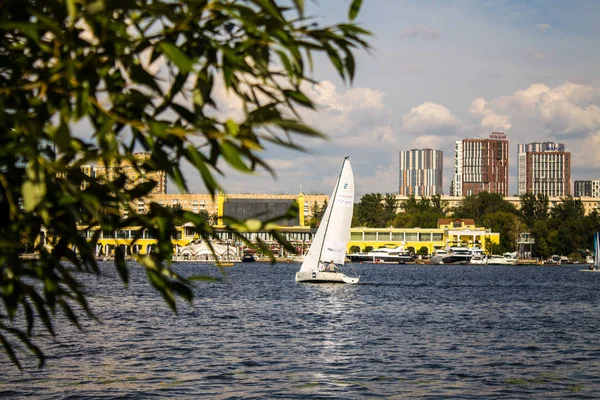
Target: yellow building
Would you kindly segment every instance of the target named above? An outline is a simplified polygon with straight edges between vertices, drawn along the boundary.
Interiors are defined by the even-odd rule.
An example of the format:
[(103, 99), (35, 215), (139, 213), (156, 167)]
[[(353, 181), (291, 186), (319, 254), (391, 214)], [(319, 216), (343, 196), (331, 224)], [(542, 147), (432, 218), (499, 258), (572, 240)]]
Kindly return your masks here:
[(197, 213), (203, 210), (207, 211), (209, 215), (214, 216), (217, 220), (213, 221), (221, 227), (227, 205), (235, 203), (241, 204), (245, 202), (250, 206), (254, 203), (261, 202), (265, 203), (274, 202), (278, 202), (291, 204), (295, 199), (299, 205), (300, 213), (298, 223), (293, 224), (299, 226), (304, 226), (308, 220), (313, 214), (315, 206), (322, 207), (325, 202), (329, 200), (329, 196), (321, 194), (306, 194), (300, 193), (299, 195), (265, 194), (226, 194), (220, 193), (213, 198), (210, 194), (204, 194), (200, 193), (192, 194), (153, 194), (149, 196), (144, 200), (139, 200), (136, 206), (138, 212), (142, 213), (148, 210), (150, 203), (154, 202), (164, 206), (179, 206), (185, 210)]
[(420, 228), (351, 228), (348, 250), (355, 246), (359, 247), (362, 252), (368, 247), (374, 248), (404, 246), (405, 250), (419, 251), (424, 246), (427, 250), (430, 255), (435, 249), (453, 246), (480, 247), (485, 251), (490, 244), (499, 244), (500, 240), (499, 233), (494, 233), (482, 227), (476, 227), (473, 219), (439, 219), (437, 228), (424, 229)]

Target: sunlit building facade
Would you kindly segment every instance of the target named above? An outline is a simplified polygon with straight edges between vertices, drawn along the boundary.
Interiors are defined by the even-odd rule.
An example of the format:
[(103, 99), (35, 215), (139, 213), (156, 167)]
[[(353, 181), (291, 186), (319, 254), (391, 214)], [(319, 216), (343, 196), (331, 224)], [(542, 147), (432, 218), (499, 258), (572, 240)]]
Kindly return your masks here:
[(540, 143), (518, 144), (518, 194), (521, 195), (526, 193), (539, 194), (544, 194), (550, 197), (554, 197), (567, 196), (571, 194), (570, 187), (571, 160), (570, 153), (565, 151), (565, 147), (563, 143), (546, 142)]
[(442, 184), (443, 172), (443, 152), (438, 150), (426, 149), (414, 149), (407, 151), (400, 151), (399, 156), (399, 195), (429, 196), (443, 194)]
[(456, 196), (476, 195), (481, 192), (497, 193), (503, 196), (508, 196), (508, 141), (503, 133), (493, 132), (489, 138), (483, 139), (478, 138), (455, 141), (454, 174), (451, 195)]

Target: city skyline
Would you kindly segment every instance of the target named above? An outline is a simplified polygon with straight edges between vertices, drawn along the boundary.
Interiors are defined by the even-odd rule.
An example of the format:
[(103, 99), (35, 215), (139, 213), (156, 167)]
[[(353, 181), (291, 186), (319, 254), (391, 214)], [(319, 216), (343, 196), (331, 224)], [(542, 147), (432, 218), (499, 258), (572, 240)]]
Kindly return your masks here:
[[(597, 69), (600, 56), (594, 49), (600, 48), (600, 28), (594, 19), (600, 12), (600, 3), (583, 1), (574, 3), (553, 1), (511, 2), (448, 2), (380, 0), (363, 4), (358, 20), (362, 27), (373, 31), (372, 54), (358, 53), (355, 81), (351, 87), (344, 86), (333, 69), (316, 57), (314, 75), (318, 85), (306, 86), (307, 92), (318, 104), (318, 112), (302, 113), (305, 121), (328, 135), (329, 141), (299, 139), (309, 153), (303, 153), (267, 147), (264, 156), (280, 177), (274, 181), (266, 171), (248, 176), (224, 166), (223, 188), (229, 193), (296, 193), (300, 191), (329, 193), (345, 156), (351, 157), (355, 174), (357, 197), (373, 192), (398, 193), (398, 151), (416, 148), (432, 148), (451, 154), (455, 140), (486, 136), (493, 131), (504, 131), (509, 141), (509, 195), (517, 194), (517, 144), (550, 141), (564, 143), (572, 155), (571, 181), (600, 179), (600, 73)], [(326, 23), (345, 20), (349, 1), (307, 2), (307, 13)], [(234, 116), (241, 111), (224, 91), (217, 92), (222, 115)], [(452, 176), (452, 157), (444, 157), (443, 190), (448, 193)], [(191, 192), (205, 192), (199, 177), (188, 173), (187, 178)], [(177, 191), (171, 183), (169, 191)]]

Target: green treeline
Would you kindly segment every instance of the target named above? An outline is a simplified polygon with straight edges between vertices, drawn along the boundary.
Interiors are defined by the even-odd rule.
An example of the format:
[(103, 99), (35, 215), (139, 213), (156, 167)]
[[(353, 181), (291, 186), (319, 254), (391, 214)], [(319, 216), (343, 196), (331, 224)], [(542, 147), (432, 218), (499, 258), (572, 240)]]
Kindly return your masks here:
[(562, 202), (556, 205), (551, 210), (548, 197), (544, 195), (525, 194), (521, 196), (521, 209), (517, 208), (498, 194), (484, 192), (477, 195), (467, 196), (459, 206), (452, 208), (439, 195), (426, 198), (409, 197), (406, 201), (397, 202), (394, 194), (373, 193), (364, 195), (354, 209), (352, 226), (379, 228), (385, 227), (404, 228), (437, 228), (438, 218), (473, 218), (477, 226), (482, 226), (500, 234), (500, 245), (492, 251), (498, 253), (515, 251), (519, 234), (525, 232), (532, 234), (536, 244), (533, 250), (533, 257), (547, 258), (554, 254), (564, 255), (585, 254), (585, 249), (593, 250), (593, 232), (600, 230), (600, 213), (596, 210), (585, 217), (583, 202), (570, 196), (562, 198)]

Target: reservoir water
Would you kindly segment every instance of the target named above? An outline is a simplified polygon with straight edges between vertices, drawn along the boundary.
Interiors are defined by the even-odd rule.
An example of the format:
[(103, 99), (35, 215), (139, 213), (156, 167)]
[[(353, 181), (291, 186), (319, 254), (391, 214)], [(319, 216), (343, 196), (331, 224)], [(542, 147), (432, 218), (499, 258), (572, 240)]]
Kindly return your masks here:
[[(47, 355), (46, 367), (38, 370), (30, 359), (26, 370), (19, 371), (0, 355), (0, 397), (13, 399), (194, 398), (225, 399), (270, 398), (362, 399), (367, 398), (600, 398), (600, 273), (581, 273), (581, 266), (487, 266), (355, 265), (362, 281), (357, 285), (318, 285), (294, 283), (294, 275), (300, 264), (247, 264), (226, 268), (227, 276), (220, 282), (194, 284), (196, 297), (193, 307), (179, 300), (179, 315), (174, 315), (147, 282), (143, 271), (132, 264), (130, 289), (124, 289), (112, 267), (105, 263), (102, 278), (86, 278), (91, 305), (102, 324), (83, 319), (84, 331), (61, 323), (56, 340), (42, 342)], [(175, 268), (184, 276), (203, 274), (221, 277), (215, 266), (181, 262)]]

